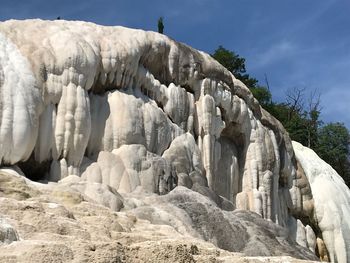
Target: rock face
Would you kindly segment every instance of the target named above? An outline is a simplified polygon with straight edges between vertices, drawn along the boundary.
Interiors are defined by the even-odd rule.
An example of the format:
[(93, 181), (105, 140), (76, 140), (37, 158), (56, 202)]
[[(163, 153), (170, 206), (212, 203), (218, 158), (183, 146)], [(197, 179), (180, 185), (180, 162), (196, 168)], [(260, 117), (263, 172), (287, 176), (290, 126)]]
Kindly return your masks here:
[(82, 22), (50, 21), (31, 20), (27, 21), (8, 21), (0, 24), (2, 52), (0, 57), (1, 71), (1, 163), (11, 165), (24, 162), (20, 167), (39, 166), (41, 170), (32, 169), (43, 179), (57, 181), (71, 174), (93, 181), (110, 185), (120, 192), (130, 192), (140, 186), (146, 191), (167, 193), (175, 186), (177, 180), (188, 181), (188, 185), (199, 184), (210, 187), (213, 191), (231, 201), (237, 208), (255, 211), (264, 218), (286, 226), (289, 219), (288, 210), (292, 208), (290, 189), (296, 170), (293, 163), (294, 158), (289, 139), (260, 107), (247, 88), (230, 73), (208, 55), (155, 33), (116, 27), (104, 27)]
[(328, 251), (331, 262), (348, 262), (350, 258), (350, 192), (343, 180), (336, 172), (333, 168), (317, 156), (317, 154), (307, 147), (303, 147), (300, 143), (293, 142), (293, 147), (295, 151), (297, 159), (301, 164), (309, 181), (312, 190), (315, 207), (314, 214), (314, 220), (318, 222), (318, 226), (322, 232), (323, 239)]
[[(166, 195), (149, 194), (135, 191), (124, 196), (125, 210), (116, 212), (102, 205), (99, 197), (93, 199), (80, 188), (75, 187), (76, 178), (71, 176), (58, 183), (39, 184), (1, 170), (0, 176), (7, 179), (6, 192), (1, 191), (0, 204), (0, 213), (7, 221), (0, 217), (0, 262), (77, 262), (129, 262), (133, 263), (150, 262), (265, 262), (265, 258), (251, 256), (277, 256), (266, 259), (271, 262), (306, 262), (294, 258), (315, 259), (311, 252), (289, 241), (287, 230), (263, 219), (254, 213), (246, 211), (229, 212), (221, 210), (212, 200), (185, 187), (178, 187)], [(89, 186), (98, 183), (84, 182)], [(234, 235), (241, 238), (231, 239)], [(9, 184), (17, 186), (11, 189)], [(217, 247), (224, 247), (226, 251)]]
[[(247, 87), (207, 54), (200, 52), (160, 34), (118, 27), (106, 27), (84, 22), (26, 20), (0, 22), (0, 161), (2, 165), (18, 165), (29, 179), (40, 181), (60, 181), (59, 188), (70, 188), (76, 202), (81, 201), (79, 196), (110, 208), (115, 211), (128, 210), (156, 224), (168, 225), (183, 234), (185, 229), (197, 237), (213, 243), (223, 249), (243, 252), (249, 255), (276, 255), (283, 254), (310, 259), (310, 252), (320, 253), (317, 243), (340, 248), (330, 248), (330, 255), (348, 244), (346, 240), (341, 244), (332, 240), (315, 219), (316, 201), (308, 173), (302, 161), (295, 158), (291, 141), (281, 124), (262, 109)], [(181, 220), (165, 222), (174, 217), (173, 213), (162, 213), (158, 219), (153, 216), (159, 212), (159, 208), (142, 208), (147, 202), (143, 201), (149, 193), (155, 201), (181, 210)], [(19, 194), (11, 191), (11, 182), (4, 187), (4, 193), (23, 198), (34, 195), (38, 188), (22, 188)], [(346, 262), (349, 251), (345, 251), (341, 256), (330, 256), (333, 261)], [(221, 226), (209, 225), (218, 218), (210, 216), (213, 212), (226, 223)], [(237, 234), (244, 237), (241, 244), (231, 236)], [(212, 201), (199, 202), (200, 195)], [(258, 231), (263, 238), (257, 240), (253, 239)], [(236, 209), (252, 212), (224, 212)], [(55, 187), (49, 191), (52, 196), (57, 192)], [(330, 206), (323, 212), (329, 213)]]

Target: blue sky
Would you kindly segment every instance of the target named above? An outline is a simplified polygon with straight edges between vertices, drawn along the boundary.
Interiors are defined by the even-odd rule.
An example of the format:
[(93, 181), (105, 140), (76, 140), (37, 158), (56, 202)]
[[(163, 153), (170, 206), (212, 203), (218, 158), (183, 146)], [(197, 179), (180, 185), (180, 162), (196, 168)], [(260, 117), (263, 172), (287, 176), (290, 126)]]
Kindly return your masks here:
[(177, 1), (157, 0), (138, 1), (126, 0), (95, 0), (54, 0), (50, 1), (34, 0), (1, 0), (0, 20), (33, 18), (54, 19), (59, 16), (63, 19), (72, 20), (83, 20), (105, 25), (118, 25), (149, 30), (157, 30), (157, 18), (164, 16), (165, 33), (171, 37), (211, 54), (220, 44), (246, 58), (247, 72), (264, 84), (264, 76), (266, 73), (274, 101), (284, 101), (286, 90), (294, 88), (304, 88), (306, 95), (316, 89), (321, 94), (322, 118), (324, 122), (343, 122), (350, 128), (349, 104), (350, 100), (350, 0), (252, 0), (181, 0)]

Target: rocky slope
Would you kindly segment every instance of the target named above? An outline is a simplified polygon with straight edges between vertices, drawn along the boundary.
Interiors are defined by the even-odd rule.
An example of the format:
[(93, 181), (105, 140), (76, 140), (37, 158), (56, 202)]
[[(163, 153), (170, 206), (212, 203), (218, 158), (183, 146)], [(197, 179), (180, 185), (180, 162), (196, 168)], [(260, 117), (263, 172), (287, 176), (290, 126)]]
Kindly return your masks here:
[[(4, 169), (0, 173), (0, 241), (4, 243), (0, 247), (0, 262), (265, 262), (266, 258), (255, 256), (277, 256), (267, 258), (273, 262), (287, 261), (294, 262), (304, 262), (291, 257), (315, 259), (311, 252), (288, 240), (288, 232), (283, 228), (264, 220), (254, 213), (246, 211), (224, 212), (209, 198), (183, 187), (176, 187), (169, 195), (159, 196), (155, 194), (134, 193), (123, 198), (126, 207), (118, 212), (112, 210), (102, 205), (104, 200), (111, 198), (101, 184), (85, 182), (84, 186), (97, 191), (90, 191), (88, 197), (76, 177), (70, 176), (58, 183), (41, 184), (30, 181), (12, 170)], [(239, 251), (242, 253), (233, 253), (228, 251)]]
[[(131, 242), (124, 243), (122, 235), (106, 230), (94, 232), (94, 226), (102, 223), (96, 218), (89, 222), (81, 221), (80, 204), (94, 206), (82, 200), (94, 201), (111, 209), (102, 221), (111, 222), (116, 211), (122, 209), (136, 220), (125, 219), (132, 235), (139, 231), (137, 222), (141, 222), (150, 236), (141, 240), (154, 242), (153, 235), (167, 236), (208, 241), (225, 250), (256, 256), (288, 255), (300, 258), (315, 259), (315, 255), (337, 262), (347, 262), (350, 253), (349, 222), (342, 220), (332, 225), (320, 223), (321, 214), (332, 214), (333, 205), (320, 209), (323, 203), (313, 196), (321, 190), (313, 186), (308, 167), (310, 161), (299, 156), (295, 157), (291, 141), (281, 124), (261, 108), (248, 89), (229, 72), (208, 55), (157, 33), (118, 27), (105, 27), (83, 22), (29, 20), (0, 22), (0, 163), (9, 166), (34, 181), (61, 183), (37, 184), (21, 184), (12, 191), (15, 201), (8, 197), (15, 174), (3, 188), (4, 202), (13, 205), (0, 212), (13, 223), (22, 241), (0, 247), (11, 261), (14, 246), (23, 246), (24, 255), (18, 255), (16, 260), (28, 260), (36, 245), (47, 240), (66, 242), (71, 237), (72, 246), (56, 250), (66, 252), (65, 256), (48, 248), (37, 255), (51, 254), (57, 258), (67, 256), (66, 260), (82, 260), (86, 254), (85, 248), (73, 243), (78, 239), (106, 240), (103, 245), (113, 257), (118, 254), (129, 260), (139, 254), (129, 248), (138, 242), (127, 234)], [(29, 226), (20, 219), (27, 209), (27, 199), (34, 204), (36, 223), (46, 225), (52, 236), (47, 237), (34, 224)], [(4, 241), (18, 240), (18, 234), (3, 220)], [(178, 249), (190, 257), (195, 256), (179, 241), (180, 248), (169, 245), (169, 255)], [(71, 192), (76, 205), (72, 208), (51, 198), (70, 198)], [(61, 219), (70, 226), (77, 228), (60, 230), (53, 222)], [(339, 180), (334, 185), (346, 196), (349, 190)], [(341, 216), (350, 212), (350, 204), (343, 200)], [(59, 211), (48, 211), (57, 205), (67, 212), (62, 219)], [(123, 233), (126, 226), (116, 220), (121, 227), (117, 232)], [(24, 206), (17, 215), (12, 210)], [(151, 242), (148, 249), (140, 253), (151, 253)], [(92, 226), (88, 231), (80, 228)], [(45, 221), (52, 216), (54, 221)]]

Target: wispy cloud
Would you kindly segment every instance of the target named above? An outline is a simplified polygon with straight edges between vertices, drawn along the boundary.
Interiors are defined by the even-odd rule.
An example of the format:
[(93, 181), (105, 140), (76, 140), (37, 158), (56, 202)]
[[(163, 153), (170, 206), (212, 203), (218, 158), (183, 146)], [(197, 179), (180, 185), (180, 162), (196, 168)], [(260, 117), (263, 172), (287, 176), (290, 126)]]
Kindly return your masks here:
[(293, 43), (287, 40), (283, 40), (277, 43), (276, 43), (269, 47), (261, 53), (256, 56), (252, 69), (262, 67), (264, 67), (269, 64), (276, 61), (281, 60), (294, 54), (298, 47)]

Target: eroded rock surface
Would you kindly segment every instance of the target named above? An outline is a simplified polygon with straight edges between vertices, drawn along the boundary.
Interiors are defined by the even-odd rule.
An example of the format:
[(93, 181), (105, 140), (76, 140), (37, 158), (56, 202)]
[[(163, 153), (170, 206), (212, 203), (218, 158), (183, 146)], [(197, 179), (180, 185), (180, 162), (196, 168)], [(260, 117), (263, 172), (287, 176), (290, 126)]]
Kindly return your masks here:
[[(290, 138), (280, 123), (262, 108), (246, 86), (208, 55), (157, 33), (118, 27), (108, 27), (77, 21), (10, 20), (0, 23), (0, 162), (2, 166), (17, 164), (28, 178), (49, 184), (29, 187), (25, 178), (15, 174), (18, 168), (1, 176), (0, 195), (18, 201), (12, 205), (37, 210), (37, 222), (48, 225), (45, 200), (56, 200), (76, 206), (87, 201), (105, 206), (114, 211), (129, 211), (154, 223), (158, 223), (177, 236), (189, 236), (208, 241), (224, 249), (243, 252), (249, 255), (279, 255), (278, 253), (309, 259), (312, 253), (319, 253), (317, 244), (324, 242), (332, 255), (346, 243), (329, 243), (313, 212), (318, 209), (307, 169), (300, 160), (296, 160)], [(88, 237), (91, 231), (85, 231), (70, 215), (75, 212), (65, 208), (66, 217), (63, 230), (53, 230), (58, 240), (66, 231)], [(76, 253), (86, 255), (85, 250), (61, 246), (56, 254), (50, 249), (54, 262), (59, 256), (72, 261)], [(21, 244), (27, 248), (23, 260), (30, 254), (35, 243), (26, 241), (31, 234), (26, 234)], [(341, 256), (330, 256), (333, 261), (346, 262), (349, 251)], [(112, 256), (129, 250), (119, 246), (120, 250), (107, 252)], [(107, 243), (117, 240), (111, 233), (101, 231), (107, 235)], [(39, 230), (29, 225), (25, 233), (33, 233)], [(245, 237), (239, 242), (228, 233)], [(171, 207), (181, 214), (179, 220), (171, 211)], [(226, 223), (211, 225), (220, 217)], [(187, 248), (181, 247), (181, 253), (189, 256)], [(33, 205), (20, 202), (35, 199)], [(153, 206), (145, 201), (154, 199)], [(10, 172), (17, 179), (9, 179)], [(195, 200), (206, 197), (202, 203)], [(160, 214), (157, 220), (152, 213)], [(325, 214), (332, 209), (328, 205)]]
[[(57, 183), (40, 184), (25, 180), (17, 180), (21, 177), (1, 172), (1, 176), (7, 177), (9, 181), (18, 185), (17, 195), (12, 195), (10, 189), (0, 197), (0, 262), (158, 262), (263, 262), (267, 259), (277, 263), (284, 259), (293, 262), (306, 262), (295, 258), (316, 259), (311, 252), (287, 240), (286, 230), (262, 219), (250, 212), (223, 212), (212, 200), (184, 187), (178, 187), (168, 195), (132, 193), (124, 196), (125, 209), (117, 212), (99, 204), (99, 197), (95, 200), (71, 186), (65, 181)], [(259, 258), (247, 257), (252, 255), (269, 256), (279, 256), (277, 257)], [(243, 235), (232, 244), (232, 235)], [(36, 194), (32, 196), (26, 195), (29, 190)], [(210, 217), (216, 221), (208, 220), (204, 217)], [(209, 231), (214, 225), (215, 229)], [(228, 251), (241, 251), (235, 253)], [(5, 224), (2, 218), (6, 218)], [(223, 250), (218, 247), (227, 248)]]
[[(318, 226), (322, 232), (324, 243), (328, 251), (329, 259), (333, 262), (348, 262), (350, 258), (350, 192), (349, 188), (345, 185), (344, 181), (331, 166), (318, 157), (316, 153), (307, 147), (303, 147), (300, 143), (293, 142), (293, 146), (295, 150), (297, 160), (299, 161), (304, 170), (310, 184), (315, 205), (314, 214), (314, 220), (318, 222)], [(322, 242), (319, 250), (324, 250)], [(327, 254), (322, 251), (320, 254)]]
[(28, 20), (30, 21), (7, 21), (0, 24), (1, 46), (0, 63), (2, 67), (1, 96), (1, 162), (5, 164), (25, 163), (20, 165), (27, 173), (35, 171), (42, 174), (42, 179), (56, 181), (73, 174), (88, 180), (110, 185), (120, 192), (130, 192), (140, 186), (147, 191), (165, 193), (171, 190), (178, 182), (189, 187), (198, 184), (205, 186), (232, 202), (235, 207), (256, 212), (264, 218), (284, 226), (288, 224), (290, 210), (293, 206), (290, 190), (296, 172), (293, 153), (288, 136), (272, 117), (262, 110), (248, 89), (229, 72), (208, 55), (156, 33), (117, 27), (104, 27), (82, 22)]

